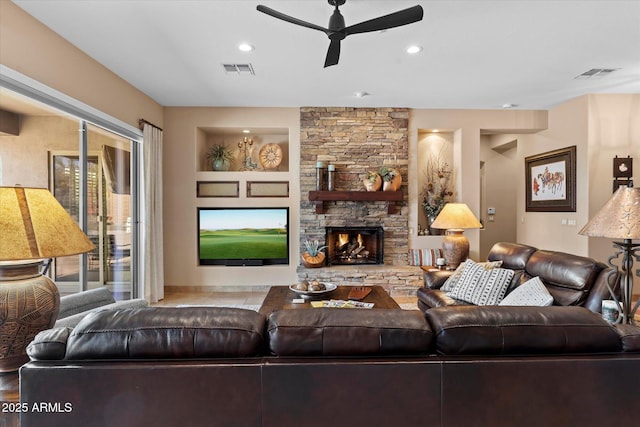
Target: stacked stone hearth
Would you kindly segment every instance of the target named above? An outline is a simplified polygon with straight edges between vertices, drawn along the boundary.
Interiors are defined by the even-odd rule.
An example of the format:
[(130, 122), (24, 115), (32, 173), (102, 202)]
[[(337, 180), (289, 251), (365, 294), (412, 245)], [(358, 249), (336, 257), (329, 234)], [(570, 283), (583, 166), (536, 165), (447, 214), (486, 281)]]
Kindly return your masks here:
[[(415, 289), (422, 284), (422, 272), (418, 267), (408, 266), (408, 213), (407, 200), (408, 162), (408, 132), (409, 110), (404, 108), (390, 108), (306, 107), (301, 109), (301, 146), (300, 167), (301, 191), (300, 232), (301, 244), (305, 239), (325, 241), (325, 226), (342, 227), (352, 226), (369, 227), (382, 226), (384, 230), (384, 265), (340, 266), (313, 268), (298, 267), (298, 279), (314, 279), (345, 285), (383, 285), (392, 296), (415, 295)], [(386, 201), (343, 201), (325, 202), (324, 214), (316, 214), (315, 202), (309, 202), (309, 191), (316, 190), (316, 165), (318, 161), (335, 165), (335, 190), (364, 191), (363, 177), (367, 171), (378, 170), (383, 166), (393, 167), (399, 170), (403, 178), (403, 184), (400, 190), (404, 193), (404, 201), (396, 204), (396, 213), (387, 213)]]

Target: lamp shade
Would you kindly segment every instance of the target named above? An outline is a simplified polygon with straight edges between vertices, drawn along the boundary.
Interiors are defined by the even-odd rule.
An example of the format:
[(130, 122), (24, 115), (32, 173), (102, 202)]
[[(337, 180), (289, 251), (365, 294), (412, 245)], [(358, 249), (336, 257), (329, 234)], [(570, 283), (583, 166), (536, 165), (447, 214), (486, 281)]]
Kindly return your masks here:
[(477, 219), (465, 203), (447, 203), (431, 225), (431, 227), (441, 229), (462, 229), (481, 228), (482, 224)]
[(626, 239), (640, 239), (640, 188), (626, 187), (619, 187), (619, 188), (602, 208), (598, 212), (579, 232), (579, 234), (594, 237), (600, 237)]
[(88, 252), (95, 248), (93, 244), (82, 231), (71, 217), (47, 189), (42, 188), (0, 187), (0, 261), (10, 261), (39, 259), (73, 255)]

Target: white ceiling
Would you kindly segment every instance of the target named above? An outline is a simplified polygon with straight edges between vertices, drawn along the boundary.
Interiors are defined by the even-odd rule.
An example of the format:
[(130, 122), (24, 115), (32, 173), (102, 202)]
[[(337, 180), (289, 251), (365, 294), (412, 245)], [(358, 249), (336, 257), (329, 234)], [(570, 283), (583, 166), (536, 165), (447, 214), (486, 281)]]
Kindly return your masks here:
[[(419, 4), (425, 9), (423, 21), (383, 32), (352, 35), (343, 40), (340, 64), (324, 69), (323, 65), (329, 41), (324, 33), (281, 21), (255, 10), (258, 3), (317, 25), (327, 26), (333, 8), (324, 0), (237, 0), (161, 1), (139, 0), (13, 0), (16, 4), (163, 106), (335, 106), (496, 109), (508, 102), (524, 109), (545, 109), (587, 93), (640, 93), (640, 1), (594, 0), (493, 0), (446, 0), (412, 1), (349, 0), (341, 9), (347, 26)], [(222, 63), (252, 63), (256, 76), (225, 74)], [(573, 79), (591, 68), (620, 68), (605, 78), (585, 80)], [(420, 44), (424, 50), (413, 57), (403, 52), (409, 44)], [(255, 52), (243, 53), (236, 48), (241, 41), (255, 45)], [(354, 92), (366, 92), (371, 95), (357, 99)]]

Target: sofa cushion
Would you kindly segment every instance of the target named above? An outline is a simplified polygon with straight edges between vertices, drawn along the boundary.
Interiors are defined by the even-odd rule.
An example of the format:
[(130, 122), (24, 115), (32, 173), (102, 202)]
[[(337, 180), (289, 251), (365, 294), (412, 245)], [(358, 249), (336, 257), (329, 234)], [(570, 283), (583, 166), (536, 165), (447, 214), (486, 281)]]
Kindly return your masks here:
[(538, 276), (545, 284), (557, 303), (561, 305), (578, 305), (584, 302), (596, 279), (605, 266), (590, 258), (564, 253), (549, 251), (538, 250), (530, 257), (526, 267), (526, 274), (530, 277)]
[(496, 305), (502, 300), (513, 275), (513, 271), (508, 269), (496, 268), (486, 269), (483, 265), (467, 260), (456, 286), (449, 293), (449, 297), (479, 305)]
[(502, 267), (514, 270), (524, 270), (530, 257), (537, 250), (535, 247), (514, 243), (504, 242), (500, 242), (493, 245), (487, 257), (488, 261), (503, 261)]
[(431, 330), (422, 313), (416, 310), (376, 309), (370, 310), (335, 308), (314, 308), (310, 309), (285, 310), (272, 313), (268, 321), (269, 348), (271, 353), (278, 356), (345, 356), (425, 354), (429, 352), (432, 336)]
[(509, 306), (549, 306), (553, 304), (553, 298), (539, 277), (534, 277), (518, 287), (506, 296), (498, 305)]
[(187, 308), (165, 307), (152, 307), (148, 308), (98, 311), (87, 315), (73, 330), (67, 342), (66, 360), (99, 359), (203, 358), (216, 357), (247, 357), (261, 354), (263, 347), (263, 337), (266, 321), (264, 316), (254, 311), (236, 308), (210, 307), (191, 307)]
[(621, 351), (621, 341), (617, 330), (599, 315), (581, 307), (551, 307), (452, 306), (431, 309), (425, 313), (435, 335), (436, 349), (438, 353), (447, 355), (462, 354), (476, 355), (483, 354), (527, 354), (617, 352)]
[[(454, 272), (445, 282), (440, 289), (446, 291), (450, 291), (456, 286), (462, 275), (462, 273), (466, 264), (466, 260), (458, 266)], [(487, 270), (493, 269), (494, 268), (501, 267), (503, 261), (497, 261), (493, 262), (481, 262), (475, 263), (482, 266)]]

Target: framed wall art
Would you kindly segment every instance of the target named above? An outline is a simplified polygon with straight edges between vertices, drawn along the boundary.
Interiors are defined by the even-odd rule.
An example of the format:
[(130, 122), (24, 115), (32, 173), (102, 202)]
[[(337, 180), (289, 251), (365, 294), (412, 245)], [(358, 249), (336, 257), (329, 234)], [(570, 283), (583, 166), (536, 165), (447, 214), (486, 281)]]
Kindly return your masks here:
[(626, 178), (630, 179), (633, 175), (633, 159), (629, 156), (626, 158), (621, 158), (617, 156), (613, 159), (613, 178)]
[(239, 181), (197, 181), (196, 192), (197, 197), (228, 197), (239, 198)]
[(526, 211), (533, 212), (576, 212), (576, 145), (524, 158), (525, 160), (526, 192)]

